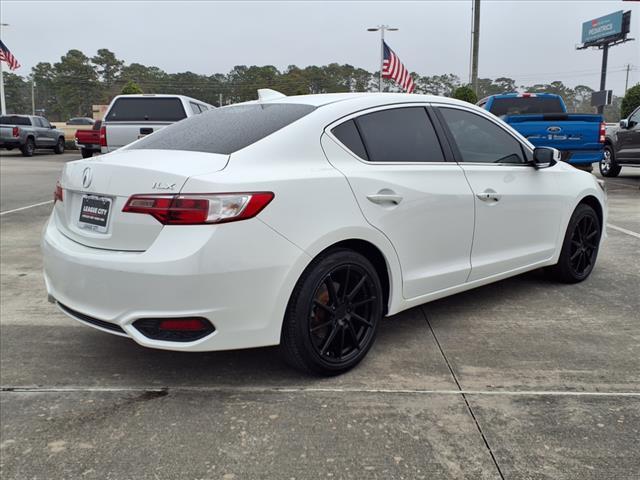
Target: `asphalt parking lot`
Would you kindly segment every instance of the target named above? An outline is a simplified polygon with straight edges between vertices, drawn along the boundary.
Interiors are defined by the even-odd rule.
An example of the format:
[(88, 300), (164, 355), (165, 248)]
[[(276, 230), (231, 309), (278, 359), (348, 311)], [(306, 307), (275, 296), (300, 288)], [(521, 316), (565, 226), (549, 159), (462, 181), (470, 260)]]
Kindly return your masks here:
[(0, 178), (1, 333), (0, 338), (1, 407), (0, 474), (6, 479), (252, 479), (256, 478), (533, 479), (640, 479), (640, 171), (626, 168), (618, 178), (607, 180), (610, 208), (608, 236), (601, 250), (595, 271), (587, 281), (573, 286), (555, 284), (537, 271), (416, 308), (384, 321), (376, 345), (359, 367), (343, 376), (327, 379), (304, 377), (282, 364), (273, 348), (218, 353), (192, 354), (147, 350), (130, 341), (77, 324), (48, 305), (41, 273), (40, 234), (51, 208), (50, 197), (63, 162), (79, 158), (79, 154), (22, 156), (2, 151)]

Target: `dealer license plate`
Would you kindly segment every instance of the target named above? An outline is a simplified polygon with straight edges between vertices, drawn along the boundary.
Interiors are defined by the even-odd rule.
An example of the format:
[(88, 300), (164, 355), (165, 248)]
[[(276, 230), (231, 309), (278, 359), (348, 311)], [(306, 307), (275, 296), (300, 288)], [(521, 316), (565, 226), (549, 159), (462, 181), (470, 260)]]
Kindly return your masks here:
[(79, 221), (79, 226), (102, 233), (106, 232), (107, 230), (109, 214), (112, 202), (111, 198), (91, 195), (83, 195), (82, 200)]

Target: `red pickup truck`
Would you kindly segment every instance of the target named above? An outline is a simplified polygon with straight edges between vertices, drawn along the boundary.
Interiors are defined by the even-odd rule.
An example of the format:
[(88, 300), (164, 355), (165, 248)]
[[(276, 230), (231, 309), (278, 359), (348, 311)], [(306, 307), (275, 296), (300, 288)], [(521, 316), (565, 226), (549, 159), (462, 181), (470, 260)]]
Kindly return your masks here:
[(101, 127), (102, 122), (98, 119), (93, 125), (92, 129), (80, 129), (76, 131), (75, 138), (76, 147), (80, 150), (83, 158), (87, 158), (92, 157), (94, 153), (100, 153), (101, 149), (100, 141)]

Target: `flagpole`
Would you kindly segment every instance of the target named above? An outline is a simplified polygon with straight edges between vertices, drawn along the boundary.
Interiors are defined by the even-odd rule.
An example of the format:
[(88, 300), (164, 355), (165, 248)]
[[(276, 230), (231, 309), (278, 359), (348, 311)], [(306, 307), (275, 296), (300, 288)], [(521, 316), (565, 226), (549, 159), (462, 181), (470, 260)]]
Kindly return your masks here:
[(383, 75), (382, 70), (383, 72), (384, 56), (384, 34), (385, 30), (392, 31), (398, 31), (398, 28), (392, 27), (387, 26), (389, 25), (379, 25), (376, 27), (367, 28), (367, 31), (380, 31), (381, 34), (380, 57), (379, 86), (379, 92), (383, 92)]
[(4, 87), (3, 70), (2, 61), (0, 61), (0, 110), (2, 115), (6, 115), (6, 109), (5, 98)]

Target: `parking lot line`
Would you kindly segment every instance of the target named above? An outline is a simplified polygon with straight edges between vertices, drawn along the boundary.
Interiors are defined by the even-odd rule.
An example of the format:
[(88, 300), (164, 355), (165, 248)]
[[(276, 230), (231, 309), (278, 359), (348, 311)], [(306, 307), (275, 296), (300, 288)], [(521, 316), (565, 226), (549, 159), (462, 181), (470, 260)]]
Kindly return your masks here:
[(640, 233), (634, 232), (618, 226), (609, 223), (608, 222), (607, 227), (625, 234), (638, 238), (640, 238)]
[(482, 395), (505, 396), (546, 396), (569, 397), (640, 397), (640, 392), (571, 391), (543, 390), (481, 390), (401, 389), (334, 387), (190, 387), (186, 386), (176, 387), (139, 386), (119, 387), (71, 386), (60, 387), (33, 386), (2, 386), (0, 391), (7, 393), (44, 393), (115, 392), (138, 392), (142, 391), (155, 393), (168, 392), (239, 393), (349, 393), (372, 394), (406, 394), (429, 395)]
[(1, 212), (0, 211), (0, 216), (16, 212), (21, 211), (39, 206), (45, 205), (48, 204), (53, 203), (53, 199), (48, 201), (42, 202), (22, 207), (14, 209)]

